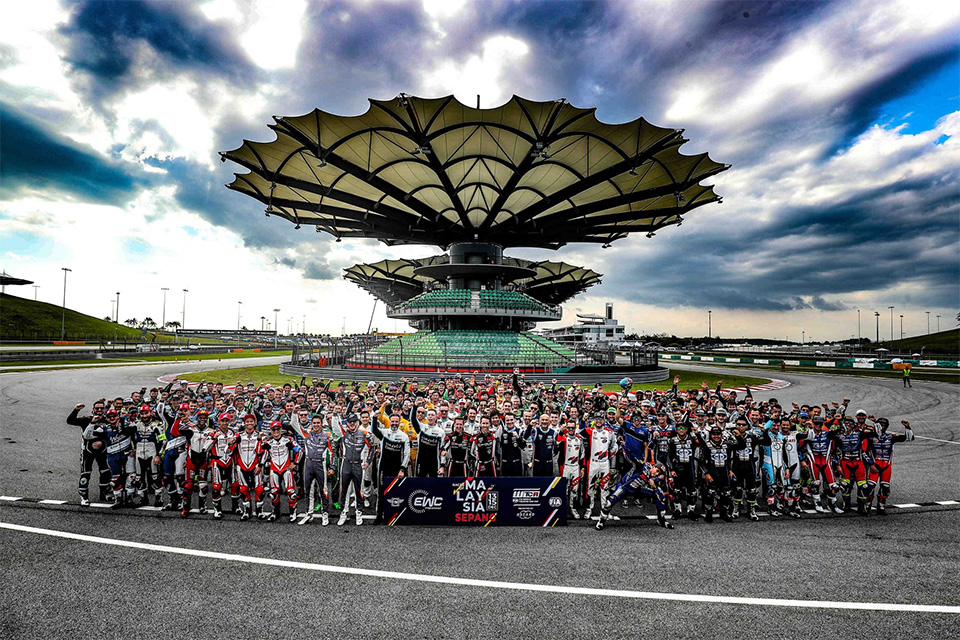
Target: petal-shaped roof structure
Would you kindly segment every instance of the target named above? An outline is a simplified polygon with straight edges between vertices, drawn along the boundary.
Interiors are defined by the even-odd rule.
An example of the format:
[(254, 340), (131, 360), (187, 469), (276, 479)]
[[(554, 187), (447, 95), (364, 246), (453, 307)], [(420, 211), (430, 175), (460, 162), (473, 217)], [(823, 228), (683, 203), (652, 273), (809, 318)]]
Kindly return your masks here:
[[(355, 265), (344, 270), (344, 278), (356, 284), (387, 304), (394, 305), (407, 300), (423, 292), (427, 286), (437, 284), (433, 279), (415, 273), (416, 269), (426, 265), (443, 264), (448, 259), (445, 254), (418, 259), (384, 260), (373, 263)], [(585, 290), (589, 287), (600, 282), (601, 274), (591, 270), (562, 262), (550, 261), (533, 261), (516, 258), (504, 257), (503, 265), (524, 267), (535, 271), (533, 275), (508, 282), (539, 301), (551, 305), (560, 304)]]
[(220, 155), (248, 169), (227, 186), (263, 202), (267, 213), (341, 237), (372, 237), (389, 244), (430, 244), (445, 248), (453, 243), (479, 241), (507, 247), (526, 246), (556, 248), (571, 242), (609, 243), (636, 232), (651, 233), (667, 225), (678, 224), (689, 211), (721, 199), (703, 180), (729, 168), (703, 154), (688, 156), (678, 151), (685, 141), (682, 130), (657, 127), (640, 118), (622, 125), (599, 122), (592, 109), (576, 108), (563, 99), (539, 103), (515, 96), (498, 108), (476, 110), (451, 97), (429, 99), (400, 95), (392, 101), (371, 100), (368, 112), (358, 116), (340, 116), (317, 110), (299, 117), (275, 117), (276, 140), (262, 143), (246, 141), (238, 148)]

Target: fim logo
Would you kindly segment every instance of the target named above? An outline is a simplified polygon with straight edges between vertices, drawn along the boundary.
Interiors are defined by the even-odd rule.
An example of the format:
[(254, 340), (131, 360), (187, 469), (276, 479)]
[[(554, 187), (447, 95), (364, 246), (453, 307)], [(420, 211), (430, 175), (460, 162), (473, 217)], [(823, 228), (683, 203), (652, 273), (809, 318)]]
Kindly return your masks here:
[(559, 497), (554, 496), (549, 499), (549, 506), (552, 507), (557, 508), (561, 506), (562, 504), (562, 499)]
[(421, 514), (428, 510), (438, 510), (442, 509), (443, 499), (441, 496), (432, 496), (425, 490), (419, 489), (412, 492), (408, 498), (408, 507), (415, 513)]

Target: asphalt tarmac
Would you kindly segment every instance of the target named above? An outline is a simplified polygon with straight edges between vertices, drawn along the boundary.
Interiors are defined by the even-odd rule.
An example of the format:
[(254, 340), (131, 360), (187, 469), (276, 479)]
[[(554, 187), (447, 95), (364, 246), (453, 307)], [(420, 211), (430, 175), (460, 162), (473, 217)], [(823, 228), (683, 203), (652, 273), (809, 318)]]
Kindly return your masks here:
[[(225, 520), (217, 523), (202, 515), (183, 521), (168, 513), (104, 510), (0, 501), (0, 523), (237, 556), (229, 559), (180, 555), (165, 550), (123, 547), (0, 528), (0, 633), (4, 637), (92, 637), (273, 636), (450, 638), (455, 637), (612, 637), (645, 636), (717, 638), (866, 637), (954, 637), (958, 614), (770, 606), (766, 604), (688, 602), (684, 595), (960, 606), (960, 512), (955, 505), (894, 510), (886, 519), (853, 515), (713, 523), (680, 521), (672, 532), (636, 516), (651, 509), (632, 506), (602, 533), (579, 521), (564, 529), (514, 528), (493, 529), (345, 527)], [(165, 373), (212, 368), (210, 362), (191, 367), (183, 363), (77, 371), (34, 372), (0, 376), (0, 495), (75, 501), (79, 432), (63, 422), (74, 403), (127, 394)], [(919, 382), (906, 391), (895, 381), (781, 373), (790, 388), (753, 394), (760, 399), (773, 395), (783, 403), (852, 399), (852, 405), (889, 418), (894, 426), (905, 416), (925, 439), (896, 446), (892, 504), (960, 500), (960, 390), (956, 386)], [(660, 600), (629, 598), (616, 593), (589, 595), (375, 577), (269, 564), (274, 559), (351, 568), (376, 569), (428, 576), (675, 594)], [(696, 381), (695, 365), (683, 381)], [(235, 359), (221, 366), (245, 366)]]

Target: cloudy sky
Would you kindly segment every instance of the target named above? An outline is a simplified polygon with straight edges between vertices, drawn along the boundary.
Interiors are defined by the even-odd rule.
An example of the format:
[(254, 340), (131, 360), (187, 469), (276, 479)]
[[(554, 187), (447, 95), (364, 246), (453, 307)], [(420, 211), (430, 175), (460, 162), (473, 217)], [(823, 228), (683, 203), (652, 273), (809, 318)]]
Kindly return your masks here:
[[(243, 139), (270, 140), (271, 115), (299, 115), (315, 108), (346, 115), (363, 113), (369, 98), (388, 99), (401, 92), (430, 97), (453, 93), (468, 103), (496, 107), (514, 94), (539, 100), (564, 97), (610, 123), (642, 116), (656, 125), (686, 128), (685, 153), (707, 152), (734, 167), (714, 180), (724, 204), (699, 208), (681, 227), (619, 241), (610, 249), (570, 244), (559, 257), (604, 273), (603, 283), (569, 303), (564, 311), (598, 311), (610, 299), (630, 331), (706, 335), (707, 309), (712, 309), (714, 335), (841, 339), (857, 334), (857, 309), (862, 309), (862, 335), (874, 336), (873, 310), (882, 310), (881, 337), (890, 333), (889, 305), (908, 336), (926, 332), (926, 310), (944, 329), (954, 326), (960, 294), (960, 2), (931, 0), (808, 2), (517, 2), (434, 0), (385, 2), (320, 0), (159, 2), (34, 0), (5, 5), (0, 31), (0, 268), (38, 283), (38, 299), (61, 303), (63, 267), (69, 267), (67, 306), (105, 317), (120, 290), (120, 318), (161, 317), (167, 286), (166, 320), (180, 320), (185, 298), (187, 327), (228, 328), (241, 323), (255, 329), (279, 307), (279, 326), (335, 333), (366, 330), (374, 299), (338, 277), (343, 267), (384, 257), (430, 255), (434, 247), (389, 248), (374, 242), (333, 242), (326, 235), (296, 233), (284, 220), (264, 218), (262, 204), (224, 188), (236, 166), (220, 163), (216, 152), (236, 148)], [(383, 330), (406, 329), (377, 310), (373, 324)], [(513, 252), (526, 258), (548, 253), (529, 250)], [(13, 292), (30, 298), (35, 290), (25, 286)]]

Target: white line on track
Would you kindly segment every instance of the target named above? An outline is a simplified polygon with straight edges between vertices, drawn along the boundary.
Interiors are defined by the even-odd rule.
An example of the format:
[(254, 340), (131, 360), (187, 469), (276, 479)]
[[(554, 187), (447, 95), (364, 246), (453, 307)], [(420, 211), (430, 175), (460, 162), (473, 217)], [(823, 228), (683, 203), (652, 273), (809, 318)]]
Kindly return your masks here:
[(16, 531), (120, 547), (212, 559), (323, 572), (418, 582), (510, 590), (667, 601), (825, 609), (960, 614), (960, 606), (805, 600), (702, 595), (604, 589), (484, 580), (407, 573), (318, 564), (241, 555), (107, 538), (1, 522), (0, 528)]
[(918, 435), (914, 435), (916, 439), (921, 439), (934, 441), (956, 445), (960, 445), (959, 441), (946, 440)]

